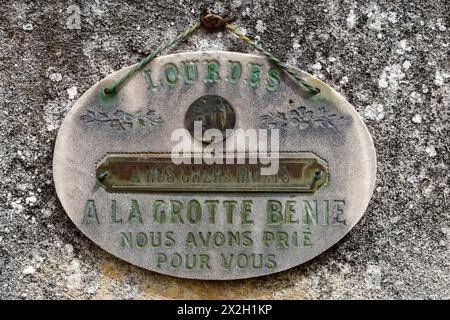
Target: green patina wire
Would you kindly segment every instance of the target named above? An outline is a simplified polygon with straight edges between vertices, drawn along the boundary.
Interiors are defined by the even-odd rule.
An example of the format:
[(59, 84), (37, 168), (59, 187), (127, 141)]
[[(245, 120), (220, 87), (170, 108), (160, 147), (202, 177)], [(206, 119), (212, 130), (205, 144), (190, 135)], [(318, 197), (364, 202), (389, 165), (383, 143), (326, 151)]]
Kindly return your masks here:
[(264, 55), (270, 62), (288, 74), (314, 94), (320, 93), (320, 89), (314, 87), (309, 84), (299, 76), (297, 72), (284, 63), (274, 56), (269, 52), (252, 40), (238, 30), (231, 24), (227, 24), (226, 29), (238, 36), (242, 40), (249, 44)]
[(132, 77), (141, 70), (158, 55), (163, 51), (168, 48), (169, 48), (179, 41), (187, 39), (192, 33), (201, 27), (201, 23), (197, 21), (197, 23), (190, 27), (173, 39), (165, 44), (161, 46), (136, 65), (131, 69), (121, 78), (111, 86), (105, 89), (104, 93), (107, 95), (114, 95), (127, 80)]
[(293, 78), (298, 83), (302, 85), (315, 95), (321, 92), (319, 89), (309, 84), (299, 76), (297, 72), (281, 61), (255, 42), (239, 31), (230, 23), (231, 20), (225, 19), (218, 15), (211, 13), (204, 13), (199, 22), (196, 23), (167, 43), (161, 46), (132, 68), (122, 77), (110, 87), (105, 88), (103, 93), (107, 96), (111, 96), (115, 95), (123, 84), (141, 70), (164, 50), (169, 48), (178, 42), (186, 39), (197, 30), (201, 27), (211, 31), (215, 31), (225, 29), (231, 32), (263, 54), (271, 63), (285, 72)]

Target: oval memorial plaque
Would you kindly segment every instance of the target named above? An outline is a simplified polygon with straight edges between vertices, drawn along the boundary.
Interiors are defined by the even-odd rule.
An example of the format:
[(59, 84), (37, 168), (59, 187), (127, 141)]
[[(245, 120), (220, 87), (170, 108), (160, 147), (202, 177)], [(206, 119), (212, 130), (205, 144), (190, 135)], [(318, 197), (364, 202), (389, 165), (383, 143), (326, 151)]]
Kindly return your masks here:
[(105, 96), (104, 89), (125, 74), (129, 68), (116, 72), (94, 86), (83, 95), (68, 114), (59, 131), (55, 147), (53, 166), (56, 191), (65, 210), (77, 227), (96, 244), (119, 258), (149, 270), (180, 277), (200, 279), (235, 279), (259, 276), (285, 270), (308, 261), (336, 243), (357, 223), (366, 209), (374, 188), (376, 168), (375, 150), (369, 132), (355, 110), (345, 99), (324, 83), (304, 72), (298, 71), (300, 76), (311, 85), (321, 90), (315, 96), (272, 65), (263, 56), (226, 52), (193, 52), (163, 56), (155, 59), (126, 83), (115, 96)]

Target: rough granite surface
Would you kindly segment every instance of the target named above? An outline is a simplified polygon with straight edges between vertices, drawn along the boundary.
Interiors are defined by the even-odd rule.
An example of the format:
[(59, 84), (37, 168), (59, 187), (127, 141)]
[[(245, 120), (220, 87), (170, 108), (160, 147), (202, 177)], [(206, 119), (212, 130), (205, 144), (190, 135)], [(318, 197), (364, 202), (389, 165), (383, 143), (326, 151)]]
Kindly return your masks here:
[[(450, 299), (449, 271), (450, 227), (449, 201), (450, 8), (449, 0), (418, 1), (383, 0), (375, 1), (336, 0), (306, 1), (257, 1), (243, 0), (202, 2), (190, 0), (130, 1), (5, 1), (0, 4), (0, 299), (158, 299), (187, 298), (208, 299), (257, 298), (280, 299)], [(164, 41), (169, 40), (197, 19), (203, 2), (215, 11), (237, 17), (236, 25), (282, 60), (316, 75), (343, 94), (363, 117), (374, 139), (378, 160), (377, 186), (367, 212), (354, 229), (338, 244), (308, 263), (284, 272), (265, 277), (235, 281), (200, 281), (179, 279), (140, 269), (118, 259), (94, 245), (71, 222), (57, 199), (52, 180), (52, 162), (54, 142), (62, 119), (80, 95), (106, 75), (138, 61)], [(209, 34), (203, 31), (170, 52), (205, 50), (253, 51), (234, 36), (224, 33)]]

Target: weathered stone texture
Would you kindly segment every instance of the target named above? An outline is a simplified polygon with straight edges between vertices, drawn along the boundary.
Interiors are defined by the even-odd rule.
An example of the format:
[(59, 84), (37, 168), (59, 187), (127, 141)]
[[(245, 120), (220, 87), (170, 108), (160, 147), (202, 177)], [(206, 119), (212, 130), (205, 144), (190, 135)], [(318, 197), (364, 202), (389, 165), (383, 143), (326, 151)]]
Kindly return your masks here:
[[(377, 150), (378, 168), (376, 192), (363, 219), (339, 244), (305, 265), (271, 276), (241, 281), (213, 282), (178, 279), (146, 271), (119, 260), (94, 245), (72, 224), (57, 200), (52, 181), (51, 163), (55, 138), (62, 120), (77, 98), (95, 83), (113, 71), (138, 61), (162, 42), (170, 39), (198, 18), (199, 3), (191, 0), (170, 1), (166, 0), (141, 3), (116, 1), (77, 3), (70, 1), (3, 1), (0, 6), (0, 178), (0, 297), (4, 299), (76, 298), (80, 299), (201, 298), (403, 298), (450, 298), (449, 271), (450, 228), (449, 223), (449, 187), (450, 4), (447, 0), (425, 1), (319, 1), (313, 5), (305, 1), (216, 1), (209, 8), (239, 18), (236, 25), (284, 61), (314, 74), (342, 93), (364, 118), (373, 136)], [(253, 51), (235, 37), (226, 33), (210, 34), (202, 31), (170, 52), (205, 50)], [(76, 17), (77, 7), (81, 12), (79, 30)]]

